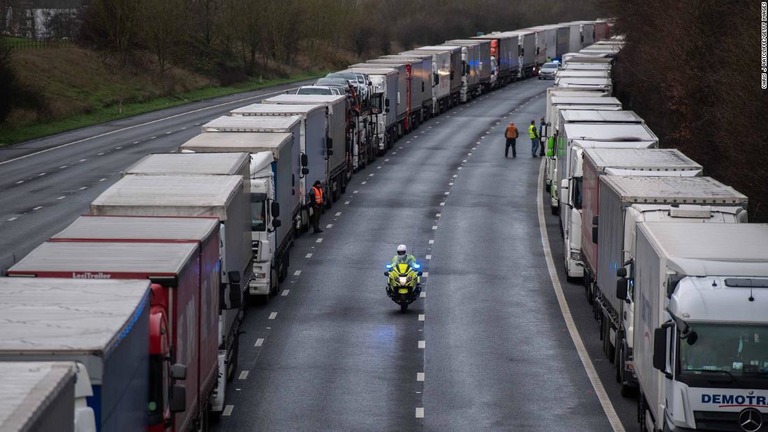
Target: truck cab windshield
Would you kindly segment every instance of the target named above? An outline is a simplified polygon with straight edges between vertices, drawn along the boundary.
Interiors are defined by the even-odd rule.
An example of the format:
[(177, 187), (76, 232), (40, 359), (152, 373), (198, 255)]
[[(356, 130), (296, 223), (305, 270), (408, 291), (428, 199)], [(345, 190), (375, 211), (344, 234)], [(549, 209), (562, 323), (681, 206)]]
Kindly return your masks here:
[(760, 325), (692, 324), (691, 328), (696, 334), (695, 341), (690, 344), (691, 338), (680, 341), (679, 367), (682, 380), (686, 375), (690, 377), (704, 375), (713, 375), (706, 372), (727, 373), (735, 378), (753, 376), (768, 377), (768, 326)]
[(265, 194), (251, 194), (251, 231), (266, 231), (266, 198)]

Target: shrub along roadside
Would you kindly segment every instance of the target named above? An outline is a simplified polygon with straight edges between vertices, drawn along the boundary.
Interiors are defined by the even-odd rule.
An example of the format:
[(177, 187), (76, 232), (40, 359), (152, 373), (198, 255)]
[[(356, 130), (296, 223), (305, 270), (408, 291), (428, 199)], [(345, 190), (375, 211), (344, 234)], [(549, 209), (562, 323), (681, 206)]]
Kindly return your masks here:
[(141, 103), (125, 104), (119, 110), (117, 106), (104, 107), (87, 114), (76, 115), (72, 117), (47, 123), (32, 125), (16, 129), (0, 127), (0, 147), (93, 125), (194, 102), (239, 93), (251, 91), (278, 85), (305, 80), (318, 77), (323, 75), (307, 75), (294, 76), (282, 79), (262, 80), (254, 79), (236, 86), (224, 87), (212, 87), (196, 90), (173, 97), (160, 98)]

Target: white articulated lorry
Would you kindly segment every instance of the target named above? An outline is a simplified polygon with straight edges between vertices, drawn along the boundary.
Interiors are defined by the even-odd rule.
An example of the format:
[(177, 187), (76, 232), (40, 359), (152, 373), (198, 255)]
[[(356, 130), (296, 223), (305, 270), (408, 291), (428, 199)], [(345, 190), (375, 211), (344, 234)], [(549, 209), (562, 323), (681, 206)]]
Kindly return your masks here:
[(411, 78), (410, 64), (404, 63), (380, 62), (382, 63), (359, 63), (349, 66), (349, 69), (374, 69), (391, 68), (397, 71), (396, 99), (390, 101), (390, 108), (396, 115), (395, 141), (407, 133), (411, 131), (414, 125), (414, 120), (420, 113), (420, 103), (418, 112), (414, 106), (414, 97), (413, 93), (416, 80)]
[[(307, 230), (310, 225), (309, 218), (312, 204), (308, 192), (315, 182), (319, 180), (326, 190), (331, 190), (331, 181), (328, 170), (328, 159), (326, 138), (327, 122), (325, 104), (299, 104), (295, 105), (283, 104), (263, 104), (259, 103), (236, 109), (231, 112), (232, 115), (250, 117), (301, 116), (300, 131), (298, 138), (300, 150), (300, 163), (298, 195), (301, 208), (299, 219), (299, 228), (302, 232)], [(355, 154), (356, 162), (359, 155)]]
[(463, 78), (466, 70), (464, 66), (462, 54), (462, 47), (458, 46), (444, 45), (437, 45), (433, 46), (424, 46), (416, 48), (414, 51), (419, 52), (425, 51), (430, 52), (436, 51), (440, 53), (448, 52), (450, 57), (449, 64), (449, 73), (448, 78), (450, 82), (449, 86), (450, 98), (447, 107), (443, 107), (446, 110), (460, 104), (461, 93), (464, 83)]
[(329, 202), (338, 200), (344, 192), (353, 172), (352, 161), (352, 150), (354, 142), (353, 135), (358, 133), (359, 129), (355, 128), (349, 128), (350, 125), (358, 125), (359, 121), (350, 108), (345, 96), (321, 95), (306, 95), (284, 94), (263, 100), (262, 103), (269, 104), (306, 105), (322, 104), (326, 106), (327, 123), (326, 144), (330, 198)]
[[(582, 232), (582, 250), (586, 266), (584, 283), (587, 295), (594, 307), (596, 318), (600, 321), (604, 352), (615, 364), (617, 377), (620, 381), (622, 393), (627, 394), (636, 384), (633, 360), (634, 300), (632, 296), (617, 298), (614, 294), (615, 271), (636, 258), (635, 247), (637, 223), (660, 221), (668, 223), (747, 223), (747, 197), (730, 187), (708, 177), (625, 177), (634, 173), (621, 167), (627, 163), (608, 164), (606, 159), (619, 159), (618, 155), (606, 156), (607, 149), (600, 149), (605, 158), (593, 158), (596, 151), (588, 150), (585, 160), (584, 191), (584, 209), (595, 217), (585, 217)], [(640, 150), (634, 152), (672, 152), (677, 150)], [(696, 169), (686, 168), (682, 159), (681, 169)], [(632, 265), (627, 265), (631, 275)]]
[(617, 98), (609, 97), (607, 93), (596, 91), (582, 91), (553, 88), (547, 89), (545, 120), (550, 135), (546, 137), (545, 162), (545, 171), (544, 188), (551, 193), (551, 209), (553, 214), (557, 214), (559, 204), (557, 190), (557, 154), (555, 147), (560, 126), (560, 120), (559, 111), (564, 109), (583, 110), (622, 110), (622, 104)]
[(644, 123), (641, 118), (631, 111), (579, 111), (561, 110), (560, 130), (558, 137), (557, 179), (559, 200), (558, 205), (560, 225), (564, 240), (565, 264), (566, 276), (570, 278), (583, 277), (583, 263), (581, 255), (582, 197), (583, 155), (584, 148), (606, 147), (613, 148), (649, 148), (658, 146), (658, 139)]
[(625, 295), (630, 285), (639, 308), (634, 318), (635, 369), (639, 385), (638, 416), (643, 431), (764, 431), (768, 411), (768, 296), (768, 224), (699, 224), (642, 223), (638, 225), (634, 271), (629, 280), (619, 279), (617, 294)]
[(298, 197), (294, 192), (293, 176), (290, 164), (292, 152), (291, 147), (294, 137), (286, 133), (268, 133), (247, 132), (241, 133), (200, 134), (180, 146), (181, 152), (210, 153), (238, 153), (243, 152), (251, 154), (250, 177), (247, 185), (249, 208), (248, 241), (253, 259), (252, 276), (247, 285), (247, 294), (252, 297), (274, 295), (279, 291), (279, 283), (287, 276), (290, 251), (293, 245), (296, 233), (296, 223), (290, 223), (284, 226), (279, 218), (281, 213), (285, 211), (292, 219), (299, 207)]
[(398, 99), (398, 85), (399, 73), (397, 69), (383, 66), (379, 68), (349, 67), (346, 71), (366, 73), (371, 81), (371, 113), (373, 125), (372, 138), (372, 148), (382, 155), (391, 148), (397, 137), (397, 109), (395, 105)]
[(84, 365), (71, 362), (23, 362), (5, 362), (0, 365), (0, 430), (11, 432), (59, 431), (64, 432), (96, 432), (96, 427), (93, 412), (86, 404), (86, 396), (92, 395), (90, 382)]
[[(0, 277), (0, 370), (6, 370), (5, 362), (67, 361), (84, 366), (84, 373), (78, 373), (78, 382), (75, 389), (76, 404), (63, 407), (68, 410), (76, 409), (74, 421), (91, 431), (94, 419), (97, 432), (149, 430), (148, 413), (152, 408), (149, 402), (160, 403), (161, 396), (150, 391), (150, 301), (151, 293), (149, 280), (101, 280)], [(185, 395), (183, 386), (172, 391), (182, 399)], [(68, 423), (49, 430), (65, 430), (73, 424)], [(166, 338), (165, 334), (155, 335), (159, 339)], [(3, 426), (2, 431), (14, 430)], [(83, 402), (83, 398), (87, 399), (87, 408)], [(183, 409), (184, 401), (180, 400)]]

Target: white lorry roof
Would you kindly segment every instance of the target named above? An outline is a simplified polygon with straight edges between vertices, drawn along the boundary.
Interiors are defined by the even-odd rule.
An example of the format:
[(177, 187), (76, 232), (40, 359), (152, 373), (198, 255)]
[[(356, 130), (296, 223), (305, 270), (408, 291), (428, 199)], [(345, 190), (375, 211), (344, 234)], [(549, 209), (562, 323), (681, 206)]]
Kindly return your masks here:
[(583, 110), (576, 109), (572, 110), (559, 110), (564, 120), (569, 123), (576, 122), (588, 122), (611, 123), (645, 123), (643, 119), (633, 111), (625, 110)]
[(447, 45), (429, 46), (424, 46), (415, 48), (415, 50), (438, 51), (453, 51), (460, 50), (461, 46), (456, 45), (452, 45), (446, 44)]
[(143, 243), (83, 242), (44, 242), (8, 270), (8, 275), (35, 274), (43, 275), (59, 272), (81, 279), (109, 279), (115, 274), (134, 274), (160, 276), (174, 276), (180, 274), (196, 252), (198, 247), (196, 243)]
[(560, 126), (564, 128), (564, 134), (569, 140), (578, 139), (597, 141), (658, 141), (658, 139), (646, 125), (642, 124), (623, 124), (601, 123), (567, 123)]
[[(4, 431), (10, 432), (31, 430), (30, 427), (41, 422), (41, 415), (45, 415), (51, 404), (61, 400), (59, 396), (68, 386), (74, 387), (77, 365), (73, 362), (44, 362), (3, 362), (0, 368), (0, 427)], [(64, 430), (71, 430), (71, 425), (58, 425)]]
[(322, 103), (312, 104), (269, 104), (258, 103), (238, 108), (231, 111), (231, 115), (248, 116), (256, 116), (271, 115), (278, 116), (305, 115), (316, 111), (325, 110), (326, 106)]
[(279, 158), (282, 148), (293, 140), (292, 133), (252, 132), (230, 132), (228, 133), (204, 133), (196, 136), (180, 146), (180, 150), (184, 152), (246, 152), (252, 154), (262, 152), (270, 152), (275, 159)]
[(584, 150), (584, 157), (600, 170), (608, 168), (615, 169), (626, 169), (648, 171), (660, 171), (664, 172), (675, 171), (690, 171), (701, 172), (703, 167), (676, 149), (630, 149), (608, 148), (589, 148)]
[(686, 275), (711, 276), (743, 276), (768, 277), (768, 224), (721, 224), (679, 223), (671, 224), (660, 222), (648, 222), (638, 225), (638, 229), (644, 231), (652, 237), (669, 258), (670, 264)]
[(591, 78), (569, 77), (557, 78), (556, 76), (555, 81), (556, 87), (605, 87), (613, 85), (610, 78), (597, 78), (599, 77)]
[(202, 126), (203, 132), (281, 132), (288, 133), (292, 132), (292, 128), (296, 126), (301, 120), (301, 116), (259, 117), (227, 116), (222, 116), (207, 123)]
[(607, 184), (622, 196), (622, 201), (627, 202), (649, 204), (655, 203), (672, 204), (699, 204), (746, 205), (747, 197), (734, 189), (710, 177), (661, 177), (617, 176), (601, 176), (600, 181)]
[(239, 171), (249, 156), (246, 152), (240, 153), (207, 153), (203, 154), (185, 153), (149, 154), (124, 171), (124, 175), (130, 174), (141, 175), (145, 174), (156, 175), (182, 175), (223, 174), (238, 175)]
[(149, 280), (96, 280), (16, 277), (0, 278), (0, 325), (0, 357), (5, 353), (49, 353), (78, 351), (88, 353), (96, 352), (103, 353), (110, 349), (123, 330), (130, 327), (149, 302)]
[(563, 96), (559, 95), (551, 97), (551, 102), (553, 105), (557, 104), (580, 105), (578, 104), (593, 105), (616, 105), (621, 106), (621, 102), (615, 97), (603, 97), (605, 96), (595, 95), (584, 96), (578, 95), (573, 95)]
[[(623, 141), (619, 140), (615, 141), (609, 141), (618, 148), (627, 149), (631, 148), (646, 149), (653, 147), (657, 145), (657, 141), (653, 140), (624, 141)], [(589, 148), (605, 148), (605, 141), (581, 140), (577, 139), (572, 141), (573, 145), (586, 149)]]
[(384, 67), (376, 68), (358, 67), (350, 66), (350, 67), (340, 72), (347, 72), (345, 71), (363, 73), (370, 75), (390, 75), (399, 74), (398, 70), (393, 68)]
[(227, 206), (237, 194), (243, 193), (243, 176), (233, 176), (221, 175), (219, 176), (127, 176), (120, 179), (95, 199), (91, 205), (91, 214), (96, 215), (148, 216), (147, 209), (157, 209), (158, 216), (177, 216), (171, 208), (178, 207), (187, 207), (186, 211), (178, 216), (211, 215), (211, 209), (218, 209), (217, 217), (223, 221), (227, 219)]
[(315, 103), (334, 104), (346, 100), (346, 96), (342, 95), (306, 95), (286, 94), (282, 94), (263, 100), (262, 103), (267, 104), (317, 104)]
[(205, 239), (219, 224), (218, 219), (211, 217), (153, 217), (95, 216), (81, 216), (63, 230), (51, 237), (50, 241), (96, 239), (131, 240), (141, 239), (152, 240), (182, 240)]

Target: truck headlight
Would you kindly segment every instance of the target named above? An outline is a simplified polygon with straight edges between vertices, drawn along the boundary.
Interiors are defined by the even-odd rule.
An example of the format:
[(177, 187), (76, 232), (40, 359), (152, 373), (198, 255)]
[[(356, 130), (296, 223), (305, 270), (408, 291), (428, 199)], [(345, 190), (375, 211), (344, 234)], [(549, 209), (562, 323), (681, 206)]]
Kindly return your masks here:
[(574, 261), (581, 261), (582, 259), (581, 252), (579, 251), (571, 251), (570, 254), (570, 259)]
[(267, 275), (265, 272), (256, 272), (258, 273), (254, 273), (254, 278), (257, 279), (266, 279)]

